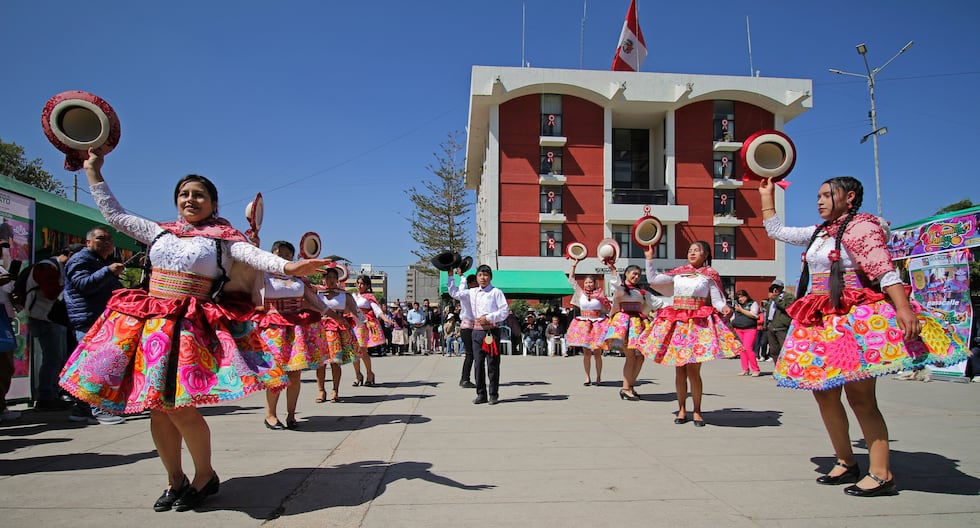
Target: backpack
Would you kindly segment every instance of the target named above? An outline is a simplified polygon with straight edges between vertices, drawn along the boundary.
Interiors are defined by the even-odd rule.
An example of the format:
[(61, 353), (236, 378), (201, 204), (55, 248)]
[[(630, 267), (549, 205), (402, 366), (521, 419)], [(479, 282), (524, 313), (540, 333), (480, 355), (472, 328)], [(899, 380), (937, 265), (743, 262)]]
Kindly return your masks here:
[[(9, 294), (10, 301), (18, 312), (24, 309), (28, 292), (27, 285), (28, 280), (33, 270), (34, 264), (32, 264), (20, 270), (16, 277), (13, 288)], [(22, 261), (14, 261), (11, 266), (12, 270), (15, 266), (19, 268)]]

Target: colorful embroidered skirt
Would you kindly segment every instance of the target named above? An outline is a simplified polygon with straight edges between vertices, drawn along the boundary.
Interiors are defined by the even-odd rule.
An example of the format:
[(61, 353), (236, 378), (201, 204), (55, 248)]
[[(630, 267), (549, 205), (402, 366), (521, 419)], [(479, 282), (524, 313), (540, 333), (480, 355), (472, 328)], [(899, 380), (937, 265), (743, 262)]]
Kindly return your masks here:
[(106, 310), (93, 325), (69, 359), (61, 375), (60, 385), (77, 398), (113, 413), (137, 413), (147, 409), (168, 411), (184, 407), (214, 404), (241, 398), (255, 392), (286, 387), (287, 379), (271, 354), (254, 350), (240, 350), (235, 342), (254, 332), (254, 324), (250, 320), (253, 305), (246, 299), (234, 299), (227, 293), (221, 306), (189, 297), (178, 299), (163, 299), (152, 297), (142, 290), (120, 290), (110, 300)]
[(577, 317), (570, 323), (566, 333), (566, 340), (567, 346), (583, 347), (592, 350), (605, 348), (605, 336), (608, 330), (608, 318), (592, 320), (592, 319)]
[(256, 328), (252, 335), (243, 336), (236, 344), (243, 350), (255, 350), (271, 353), (278, 364), (287, 372), (314, 369), (322, 363), (322, 351), (326, 349), (325, 332), (320, 313), (309, 311), (303, 311), (293, 314), (284, 314), (274, 311), (256, 314), (253, 318)]
[[(919, 338), (906, 342), (897, 323), (895, 307), (879, 294), (878, 299), (868, 303), (854, 304), (843, 314), (822, 314), (816, 323), (808, 325), (794, 318), (788, 330), (785, 342), (773, 374), (778, 386), (809, 390), (823, 390), (928, 364), (947, 366), (967, 358), (966, 344), (958, 342), (953, 330), (933, 313), (912, 301), (912, 307), (920, 322), (922, 329)], [(804, 308), (819, 296), (808, 295), (799, 301)], [(789, 310), (793, 314), (807, 313), (791, 306)]]
[(372, 312), (364, 314), (366, 319), (365, 323), (355, 327), (355, 331), (358, 343), (362, 349), (372, 348), (378, 346), (384, 345), (386, 341), (381, 325), (375, 314)]
[(608, 320), (608, 326), (603, 340), (609, 348), (623, 348), (624, 352), (629, 349), (638, 350), (640, 345), (639, 338), (647, 329), (649, 325), (649, 320), (639, 316), (620, 311)]
[(654, 321), (647, 332), (640, 336), (640, 350), (654, 361), (665, 366), (680, 366), (693, 363), (699, 363), (715, 359), (734, 357), (744, 352), (744, 347), (736, 335), (724, 322), (716, 310), (711, 306), (702, 306), (693, 310), (668, 307), (660, 309)]
[(323, 320), (324, 335), (325, 343), (322, 354), (322, 362), (327, 363), (346, 364), (352, 362), (361, 350), (349, 320), (343, 326), (332, 318), (326, 317)]

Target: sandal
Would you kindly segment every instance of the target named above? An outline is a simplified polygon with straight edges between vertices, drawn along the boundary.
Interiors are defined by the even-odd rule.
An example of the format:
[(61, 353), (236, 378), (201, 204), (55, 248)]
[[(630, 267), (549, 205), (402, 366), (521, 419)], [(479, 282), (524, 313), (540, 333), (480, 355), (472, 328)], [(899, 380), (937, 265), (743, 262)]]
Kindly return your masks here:
[(316, 403), (324, 403), (326, 400), (326, 394), (325, 390), (320, 390), (318, 396), (315, 400)]
[(373, 387), (376, 386), (375, 378), (373, 374), (364, 383), (365, 386)]
[(361, 376), (357, 376), (357, 378), (352, 384), (353, 387), (357, 387), (362, 385), (364, 384), (363, 377)]
[(338, 390), (334, 389), (331, 393), (330, 397), (330, 401), (335, 403), (339, 401), (339, 397)]

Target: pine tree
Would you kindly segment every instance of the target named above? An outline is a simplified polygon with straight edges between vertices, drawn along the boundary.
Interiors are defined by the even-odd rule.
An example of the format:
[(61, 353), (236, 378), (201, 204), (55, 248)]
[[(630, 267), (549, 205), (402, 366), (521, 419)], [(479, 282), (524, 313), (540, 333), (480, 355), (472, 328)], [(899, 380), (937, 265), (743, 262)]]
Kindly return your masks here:
[(41, 159), (37, 158), (28, 162), (23, 147), (15, 143), (4, 142), (0, 138), (0, 174), (4, 175), (46, 191), (65, 197), (66, 193), (62, 182), (53, 178), (51, 174), (43, 169)]

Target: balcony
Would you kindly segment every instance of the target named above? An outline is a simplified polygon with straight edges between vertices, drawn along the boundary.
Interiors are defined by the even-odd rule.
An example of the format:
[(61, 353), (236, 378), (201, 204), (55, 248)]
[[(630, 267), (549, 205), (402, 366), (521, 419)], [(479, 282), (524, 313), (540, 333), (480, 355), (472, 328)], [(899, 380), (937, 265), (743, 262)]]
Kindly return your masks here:
[(713, 183), (713, 188), (718, 189), (734, 189), (741, 188), (745, 183), (741, 180), (728, 177), (723, 177), (721, 178), (714, 178)]
[(539, 174), (539, 185), (556, 185), (560, 186), (565, 184), (567, 180), (565, 176), (560, 174)]
[(742, 146), (742, 142), (730, 141), (721, 141), (713, 141), (713, 152), (734, 152), (740, 150)]
[(547, 213), (539, 213), (539, 223), (545, 224), (554, 223), (564, 223), (567, 221), (566, 217), (563, 213), (559, 212), (551, 212)]
[(714, 216), (713, 223), (714, 227), (733, 227), (740, 226), (744, 224), (743, 220), (736, 217), (733, 212), (732, 214), (718, 215)]
[(664, 189), (612, 189), (612, 204), (647, 205), (668, 205), (668, 191)]
[(541, 135), (539, 141), (539, 145), (542, 147), (564, 147), (567, 142), (567, 138), (563, 136), (545, 136)]

